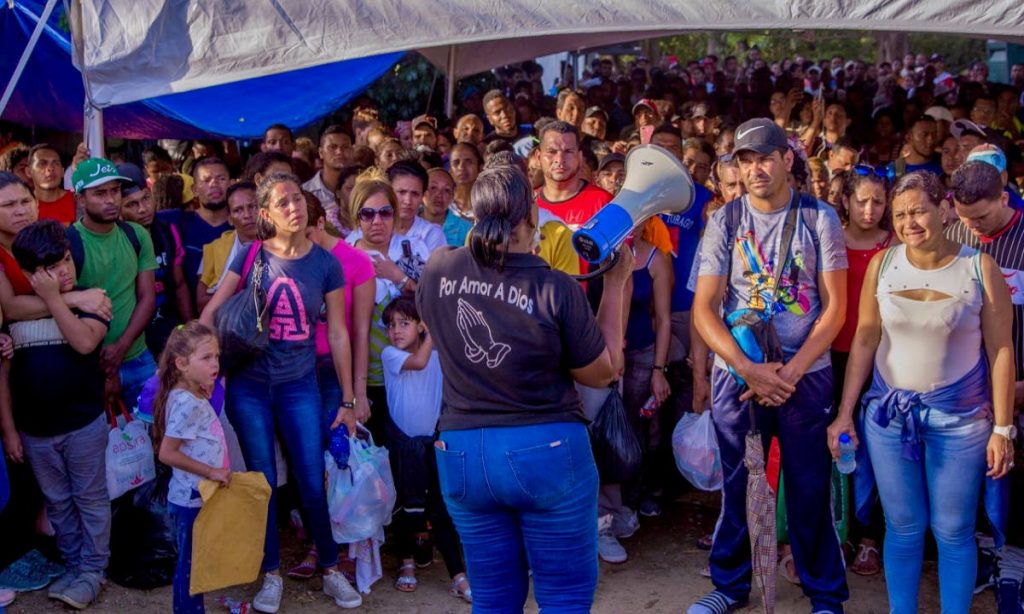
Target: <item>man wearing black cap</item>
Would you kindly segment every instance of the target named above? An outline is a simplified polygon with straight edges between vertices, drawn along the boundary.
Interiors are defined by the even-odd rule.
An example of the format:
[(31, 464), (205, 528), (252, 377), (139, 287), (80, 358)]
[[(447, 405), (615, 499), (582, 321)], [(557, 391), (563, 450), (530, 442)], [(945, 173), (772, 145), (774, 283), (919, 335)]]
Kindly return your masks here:
[[(722, 614), (748, 601), (752, 571), (749, 536), (745, 512), (748, 471), (744, 465), (744, 440), (750, 429), (751, 409), (764, 442), (775, 436), (779, 438), (783, 472), (786, 477), (786, 507), (792, 551), (805, 595), (811, 600), (811, 612), (841, 614), (849, 596), (839, 540), (833, 526), (830, 489), (832, 467), (827, 430), (834, 415), (829, 347), (844, 322), (846, 303), (846, 251), (841, 224), (834, 209), (810, 196), (792, 192), (786, 179), (793, 162), (784, 131), (768, 118), (748, 120), (737, 128), (734, 155), (748, 194), (729, 203), (710, 217), (702, 240), (701, 261), (693, 306), (696, 328), (716, 356), (712, 376), (712, 415), (720, 448), (724, 476), (723, 505), (709, 561), (715, 590), (689, 607), (688, 614)], [(723, 320), (741, 308), (776, 330), (778, 342), (765, 350), (781, 350), (782, 360), (763, 363), (750, 359)]]

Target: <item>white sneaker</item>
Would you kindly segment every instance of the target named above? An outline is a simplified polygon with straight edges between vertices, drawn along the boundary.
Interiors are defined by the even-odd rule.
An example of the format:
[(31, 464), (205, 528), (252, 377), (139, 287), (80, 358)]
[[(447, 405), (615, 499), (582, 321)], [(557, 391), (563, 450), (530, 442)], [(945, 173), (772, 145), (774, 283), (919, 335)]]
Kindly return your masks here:
[(325, 573), (323, 576), (323, 591), (329, 597), (333, 598), (336, 604), (340, 607), (346, 609), (358, 608), (362, 603), (362, 598), (340, 571), (332, 573)]
[(283, 578), (279, 575), (268, 574), (265, 574), (263, 585), (253, 600), (252, 606), (256, 611), (268, 614), (275, 614), (279, 609), (283, 591)]
[(598, 535), (598, 553), (600, 558), (608, 563), (617, 564), (626, 562), (628, 558), (626, 551), (618, 541), (610, 528), (605, 530), (600, 531)]

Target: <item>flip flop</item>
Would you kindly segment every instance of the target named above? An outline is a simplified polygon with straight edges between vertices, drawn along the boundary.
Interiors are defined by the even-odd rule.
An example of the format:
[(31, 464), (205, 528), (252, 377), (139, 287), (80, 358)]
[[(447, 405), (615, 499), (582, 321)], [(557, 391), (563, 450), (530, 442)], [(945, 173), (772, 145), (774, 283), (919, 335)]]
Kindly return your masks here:
[(782, 558), (779, 563), (778, 570), (778, 574), (794, 585), (800, 585), (801, 581), (795, 569), (795, 562), (792, 571), (790, 571), (789, 563), (793, 562), (793, 557), (791, 554)]
[(417, 579), (414, 575), (410, 576), (401, 574), (406, 570), (412, 570), (415, 572), (416, 567), (415, 563), (403, 563), (399, 569), (399, 574), (394, 584), (395, 588), (401, 592), (409, 593), (413, 592), (417, 589), (418, 583)]
[[(860, 544), (859, 543), (857, 555), (854, 561), (849, 567), (852, 572), (862, 576), (871, 576), (876, 575), (881, 572), (881, 565), (877, 548)], [(871, 556), (872, 552), (874, 555), (873, 559)]]

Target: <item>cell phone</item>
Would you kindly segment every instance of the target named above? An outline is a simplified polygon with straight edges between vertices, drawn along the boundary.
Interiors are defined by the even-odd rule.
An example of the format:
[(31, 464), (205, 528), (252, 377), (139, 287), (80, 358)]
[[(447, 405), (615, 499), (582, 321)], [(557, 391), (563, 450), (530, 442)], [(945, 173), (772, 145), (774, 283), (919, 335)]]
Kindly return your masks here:
[(407, 259), (411, 259), (413, 254), (412, 255), (411, 242), (408, 240), (403, 240), (401, 244), (402, 246), (403, 256)]

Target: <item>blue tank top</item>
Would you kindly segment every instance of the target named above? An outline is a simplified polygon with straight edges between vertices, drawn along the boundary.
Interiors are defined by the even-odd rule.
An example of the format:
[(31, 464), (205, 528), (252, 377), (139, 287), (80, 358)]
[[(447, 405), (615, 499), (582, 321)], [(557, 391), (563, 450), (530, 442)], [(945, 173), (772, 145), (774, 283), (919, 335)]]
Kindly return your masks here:
[(651, 310), (653, 295), (653, 280), (649, 269), (657, 248), (653, 248), (644, 267), (633, 272), (633, 289), (625, 335), (626, 339), (626, 351), (643, 349), (654, 343), (656, 338)]

